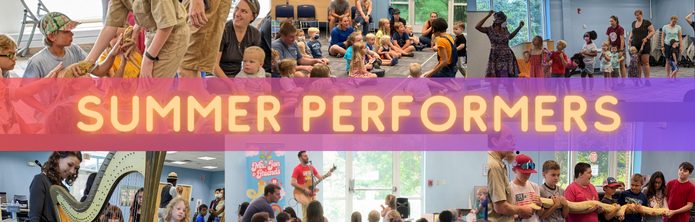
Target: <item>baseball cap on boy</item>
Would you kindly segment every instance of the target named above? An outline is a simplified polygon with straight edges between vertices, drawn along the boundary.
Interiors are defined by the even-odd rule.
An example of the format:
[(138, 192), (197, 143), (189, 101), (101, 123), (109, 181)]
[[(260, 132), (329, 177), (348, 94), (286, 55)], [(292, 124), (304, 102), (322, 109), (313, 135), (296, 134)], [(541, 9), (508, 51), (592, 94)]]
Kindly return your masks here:
[(76, 26), (80, 24), (80, 23), (72, 20), (64, 14), (59, 12), (51, 12), (43, 17), (39, 25), (40, 30), (44, 36), (48, 34), (53, 33), (59, 31), (69, 31), (73, 30)]
[(514, 170), (520, 173), (538, 173), (535, 169), (535, 164), (532, 159), (532, 158), (524, 154), (520, 154), (515, 157), (513, 169)]
[(620, 184), (616, 179), (612, 177), (607, 177), (603, 184), (603, 187), (607, 187), (616, 188), (620, 186)]

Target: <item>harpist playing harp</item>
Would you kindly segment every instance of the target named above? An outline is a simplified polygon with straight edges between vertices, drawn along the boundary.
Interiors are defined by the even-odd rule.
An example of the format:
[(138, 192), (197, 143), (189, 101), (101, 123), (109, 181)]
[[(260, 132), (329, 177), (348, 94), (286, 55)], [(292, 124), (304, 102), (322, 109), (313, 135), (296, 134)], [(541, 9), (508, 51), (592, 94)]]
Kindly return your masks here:
[(42, 172), (34, 177), (30, 187), (31, 193), (30, 198), (30, 215), (31, 221), (95, 221), (106, 207), (109, 200), (120, 180), (132, 173), (141, 173), (145, 179), (141, 221), (154, 221), (156, 206), (155, 202), (159, 180), (165, 157), (165, 152), (112, 152), (107, 155), (102, 164), (84, 202), (80, 202), (74, 198), (63, 184), (71, 185), (76, 180), (82, 158), (81, 152), (61, 151), (52, 153), (48, 160), (42, 167)]

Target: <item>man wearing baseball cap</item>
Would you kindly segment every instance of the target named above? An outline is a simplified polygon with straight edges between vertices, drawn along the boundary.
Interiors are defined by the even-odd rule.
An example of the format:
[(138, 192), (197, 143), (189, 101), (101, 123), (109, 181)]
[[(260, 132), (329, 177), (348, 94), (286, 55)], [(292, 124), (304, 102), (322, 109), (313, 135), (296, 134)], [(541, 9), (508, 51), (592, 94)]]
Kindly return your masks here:
[[(28, 78), (42, 78), (48, 75), (48, 73), (62, 63), (62, 67), (67, 67), (73, 64), (77, 63), (86, 59), (87, 53), (77, 45), (73, 43), (73, 34), (72, 30), (81, 23), (72, 20), (67, 16), (59, 12), (50, 12), (42, 18), (39, 24), (39, 29), (44, 37), (44, 43), (46, 47), (34, 55), (29, 59), (28, 64), (23, 77)], [(91, 72), (97, 75), (101, 75), (108, 74), (108, 70), (111, 66), (117, 54), (120, 50), (120, 45), (113, 53), (110, 53), (106, 60)], [(85, 74), (75, 66), (74, 72), (80, 74)]]
[(508, 127), (504, 126), (500, 132), (493, 132), (488, 134), (488, 147), (491, 151), (488, 152), (488, 160), (487, 164), (488, 170), (487, 181), (489, 193), (488, 218), (489, 222), (510, 222), (514, 221), (514, 216), (518, 215), (521, 217), (530, 217), (533, 213), (533, 209), (528, 206), (521, 206), (513, 205), (514, 201), (510, 186), (507, 168), (503, 160), (510, 161), (514, 156), (514, 147), (515, 145), (514, 138)]
[(393, 18), (390, 22), (390, 29), (391, 33), (392, 33), (396, 32), (394, 26), (395, 22), (401, 22), (405, 28), (406, 24), (406, 20), (404, 19), (400, 16), (401, 12), (400, 9), (396, 8), (394, 8), (393, 11)]
[[(535, 203), (536, 205), (541, 206), (540, 199), (540, 187), (536, 183), (529, 181), (530, 175), (537, 172), (535, 169), (535, 164), (532, 159), (532, 158), (524, 154), (520, 154), (515, 157), (512, 170), (515, 174), (515, 178), (510, 184), (511, 189), (513, 196), (513, 203), (518, 206), (523, 206)], [(520, 217), (522, 222), (538, 222), (539, 220), (538, 214), (535, 213), (526, 217)]]

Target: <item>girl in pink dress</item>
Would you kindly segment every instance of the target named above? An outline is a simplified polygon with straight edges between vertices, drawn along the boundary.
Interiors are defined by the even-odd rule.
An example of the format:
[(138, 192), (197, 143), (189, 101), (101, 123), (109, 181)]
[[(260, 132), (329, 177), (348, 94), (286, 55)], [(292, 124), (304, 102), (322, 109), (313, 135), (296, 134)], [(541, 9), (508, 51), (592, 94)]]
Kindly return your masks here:
[(532, 41), (532, 47), (527, 58), (527, 61), (530, 65), (530, 78), (541, 78), (545, 77), (546, 72), (543, 65), (544, 57), (545, 59), (548, 50), (543, 47), (543, 41), (541, 36), (535, 36)]
[(364, 43), (360, 42), (353, 43), (353, 53), (351, 62), (350, 66), (349, 75), (352, 78), (376, 78), (377, 75), (369, 72), (366, 67), (365, 62), (366, 51)]

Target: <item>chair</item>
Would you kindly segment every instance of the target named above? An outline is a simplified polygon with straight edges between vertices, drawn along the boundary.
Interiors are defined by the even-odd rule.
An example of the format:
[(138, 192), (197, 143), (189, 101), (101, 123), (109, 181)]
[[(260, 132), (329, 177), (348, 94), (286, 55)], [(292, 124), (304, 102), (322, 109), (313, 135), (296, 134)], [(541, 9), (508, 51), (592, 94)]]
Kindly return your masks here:
[(22, 40), (25, 33), (24, 33), (26, 25), (32, 25), (32, 29), (29, 35), (29, 39), (26, 44), (25, 48), (20, 48), (17, 55), (24, 57), (29, 50), (37, 27), (39, 26), (41, 18), (46, 15), (49, 11), (46, 7), (41, 0), (38, 0), (38, 6), (35, 15), (32, 11), (25, 1), (26, 0), (20, 0), (24, 8), (24, 14), (21, 26), (17, 43), (18, 46), (21, 45)]
[(314, 5), (299, 5), (297, 8), (297, 19), (299, 23), (299, 28), (302, 29), (307, 29), (311, 27), (316, 27), (318, 28), (319, 23), (317, 19), (316, 18), (316, 10)]
[(285, 4), (283, 5), (277, 5), (275, 9), (276, 16), (275, 19), (278, 20), (278, 18), (281, 18), (294, 20), (295, 15), (294, 12), (294, 7), (293, 5)]
[[(28, 199), (26, 195), (14, 195), (13, 202), (20, 205), (20, 209), (23, 210), (29, 210)], [(18, 215), (17, 216), (20, 222), (21, 221), (28, 219), (29, 216), (28, 213), (24, 212), (20, 212), (16, 214)]]

